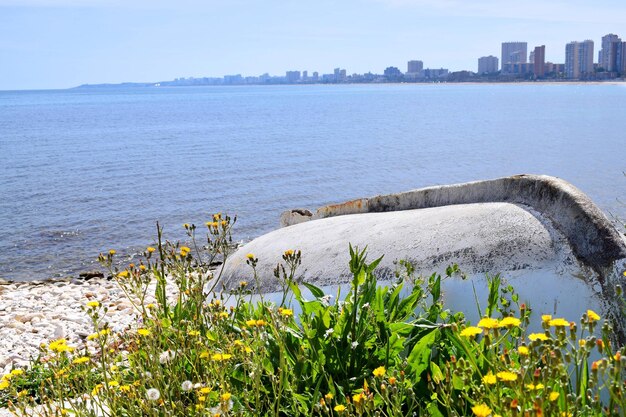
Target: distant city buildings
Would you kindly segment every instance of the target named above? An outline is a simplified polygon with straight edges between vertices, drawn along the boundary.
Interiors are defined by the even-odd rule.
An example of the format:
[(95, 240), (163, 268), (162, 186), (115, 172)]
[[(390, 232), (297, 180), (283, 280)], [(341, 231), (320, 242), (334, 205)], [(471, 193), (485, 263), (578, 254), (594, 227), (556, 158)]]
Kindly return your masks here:
[(623, 69), (618, 61), (618, 53), (622, 46), (622, 42), (618, 35), (613, 34), (609, 34), (602, 37), (601, 48), (598, 54), (598, 66), (608, 72), (621, 72)]
[(499, 61), (497, 57), (489, 55), (489, 56), (482, 57), (478, 59), (478, 69), (477, 73), (480, 75), (485, 74), (490, 74), (498, 72), (499, 65)]
[(541, 45), (543, 46), (538, 46), (534, 48), (533, 54), (533, 58), (531, 61), (533, 65), (533, 72), (536, 78), (543, 78), (546, 72), (545, 65), (545, 45)]
[(594, 42), (590, 40), (586, 40), (582, 42), (573, 41), (567, 44), (565, 52), (565, 76), (570, 79), (576, 79), (585, 78), (594, 72), (594, 64), (593, 60), (594, 54)]
[(527, 42), (503, 42), (501, 49), (501, 68), (502, 72), (515, 72), (516, 64), (519, 69), (519, 64), (527, 64)]
[(295, 83), (301, 80), (301, 72), (299, 71), (287, 71), (286, 74), (286, 79), (287, 83)]
[(412, 60), (407, 62), (407, 73), (410, 74), (419, 74), (423, 69), (423, 61), (417, 60)]
[(452, 72), (444, 68), (424, 68), (423, 60), (411, 60), (407, 61), (405, 74), (396, 66), (387, 66), (381, 75), (370, 72), (361, 74), (355, 73), (348, 75), (346, 69), (335, 67), (332, 73), (322, 74), (315, 72), (295, 70), (286, 71), (284, 76), (272, 76), (267, 73), (258, 76), (226, 75), (221, 78), (178, 78), (172, 81), (164, 81), (152, 85), (161, 86), (271, 84), (354, 83), (414, 82), (481, 82), (530, 80), (603, 80), (621, 77), (626, 79), (626, 44), (618, 35), (610, 33), (602, 37), (597, 63), (594, 63), (594, 42), (590, 40), (569, 42), (565, 47), (565, 63), (554, 63), (546, 60), (546, 45), (535, 46), (528, 54), (528, 42), (501, 42), (501, 59), (492, 55), (478, 57), (477, 72), (465, 70)]

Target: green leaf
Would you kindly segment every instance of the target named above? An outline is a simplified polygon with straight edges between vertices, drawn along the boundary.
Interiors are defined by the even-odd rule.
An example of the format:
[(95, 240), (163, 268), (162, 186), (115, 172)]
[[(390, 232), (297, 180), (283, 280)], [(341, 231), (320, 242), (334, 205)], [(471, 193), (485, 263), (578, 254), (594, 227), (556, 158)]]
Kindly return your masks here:
[(436, 384), (440, 384), (442, 380), (443, 381), (444, 377), (442, 372), (440, 368), (435, 362), (431, 362), (430, 364), (431, 376), (433, 380)]
[(426, 409), (430, 417), (444, 417), (442, 413), (439, 410), (436, 401), (431, 401), (428, 405)]
[(423, 371), (428, 368), (432, 347), (436, 340), (439, 334), (439, 329), (435, 329), (426, 333), (414, 346), (408, 357), (408, 362), (414, 374), (416, 379), (420, 377)]
[(583, 364), (583, 368), (581, 372), (579, 384), (578, 389), (579, 395), (582, 401), (582, 405), (586, 405), (587, 401), (587, 393), (589, 372), (588, 371), (588, 361), (584, 359)]
[(289, 283), (290, 290), (291, 289), (295, 296), (298, 301), (302, 300), (302, 296), (301, 291), (298, 285), (295, 283), (291, 281)]
[(319, 298), (323, 297), (326, 295), (325, 294), (321, 289), (314, 285), (304, 282), (302, 284), (309, 290), (314, 297)]

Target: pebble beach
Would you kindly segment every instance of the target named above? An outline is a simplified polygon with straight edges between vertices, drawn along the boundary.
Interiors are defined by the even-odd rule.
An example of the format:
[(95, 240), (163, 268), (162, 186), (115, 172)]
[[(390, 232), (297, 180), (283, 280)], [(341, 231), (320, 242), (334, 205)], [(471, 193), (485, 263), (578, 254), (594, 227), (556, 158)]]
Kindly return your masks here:
[[(90, 301), (98, 301), (109, 308), (103, 321), (108, 323), (113, 332), (120, 331), (126, 328), (136, 326), (137, 318), (136, 311), (114, 279), (93, 278), (88, 280), (17, 282), (0, 281), (0, 374), (8, 373), (11, 369), (27, 367), (31, 358), (38, 356), (40, 344), (63, 338), (67, 340), (69, 345), (74, 346), (79, 350), (87, 346), (87, 336), (94, 332), (93, 325), (83, 308)], [(174, 283), (168, 282), (167, 293), (169, 297), (176, 297), (178, 289)], [(154, 281), (146, 299), (146, 304), (154, 302)]]

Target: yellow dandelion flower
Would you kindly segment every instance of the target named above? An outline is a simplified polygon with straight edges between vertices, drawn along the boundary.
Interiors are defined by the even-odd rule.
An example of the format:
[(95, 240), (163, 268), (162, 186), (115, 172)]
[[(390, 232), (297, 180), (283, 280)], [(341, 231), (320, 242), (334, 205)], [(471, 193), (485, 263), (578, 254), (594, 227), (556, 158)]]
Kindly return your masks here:
[(120, 278), (127, 278), (129, 276), (129, 272), (126, 270), (122, 270), (124, 271), (121, 271), (116, 275)]
[(398, 381), (397, 380), (396, 378), (392, 376), (392, 377), (389, 378), (389, 384), (392, 385), (396, 385), (394, 384)]
[(589, 322), (597, 321), (600, 320), (600, 316), (595, 312), (592, 310), (588, 309), (587, 311), (587, 315)]
[(72, 361), (73, 364), (82, 364), (90, 361), (89, 357), (83, 357), (85, 356), (77, 358)]
[(189, 254), (191, 250), (190, 248), (185, 246), (181, 246), (180, 249), (180, 255), (184, 257), (185, 257)]
[(472, 406), (472, 411), (476, 417), (486, 417), (490, 415), (492, 411), (486, 404), (479, 404), (473, 407)]
[(383, 366), (381, 366), (373, 370), (373, 372), (372, 372), (375, 377), (382, 377), (385, 375), (386, 371), (385, 367)]
[(206, 401), (206, 396), (199, 396), (198, 399), (199, 403), (200, 401), (201, 403)]
[(190, 330), (186, 333), (190, 336), (195, 337), (200, 335), (200, 332), (196, 330)]
[(508, 316), (504, 318), (499, 322), (498, 326), (501, 327), (519, 327), (521, 323), (521, 320), (517, 318)]
[(553, 402), (557, 400), (559, 398), (560, 394), (561, 393), (557, 392), (554, 391), (549, 394), (549, 401)]
[(491, 385), (496, 384), (497, 380), (496, 376), (493, 373), (489, 372), (489, 373), (485, 375), (482, 379), (485, 384)]
[(204, 351), (200, 353), (199, 357), (202, 359), (208, 358), (210, 355), (208, 351)]
[(207, 394), (211, 392), (211, 388), (207, 387), (204, 387), (200, 388), (199, 392), (203, 394)]
[(92, 396), (96, 396), (99, 392), (100, 390), (103, 386), (102, 384), (97, 384), (92, 390)]
[(0, 390), (4, 390), (8, 388), (10, 386), (10, 382), (8, 380), (2, 379), (4, 380), (0, 380)]
[(548, 335), (547, 337), (545, 333), (533, 333), (528, 336), (529, 340), (533, 341), (538, 340), (544, 341), (548, 340)]
[(284, 251), (284, 255), (287, 257), (292, 256), (294, 253), (295, 252), (291, 249)]
[(22, 369), (15, 369), (11, 371), (10, 374), (14, 376), (18, 376), (24, 374), (24, 370)]
[(91, 308), (95, 308), (100, 306), (100, 303), (97, 301), (91, 301), (86, 304), (86, 306)]
[(149, 253), (151, 253), (155, 252), (156, 249), (153, 247), (147, 247), (147, 252)]
[(223, 353), (216, 353), (211, 356), (211, 360), (216, 361), (224, 361), (229, 359), (233, 357), (232, 356), (231, 354)]
[(250, 253), (249, 252), (246, 256), (247, 259), (252, 261), (252, 260), (256, 259), (255, 258), (254, 254)]
[(145, 271), (146, 270), (146, 266), (142, 264), (139, 266), (139, 268), (141, 271)]
[(584, 339), (579, 339), (578, 342), (580, 348), (582, 348), (586, 346), (587, 341)]
[(118, 387), (120, 385), (118, 381), (112, 380), (110, 381), (109, 381), (108, 385), (111, 387)]
[(92, 341), (96, 339), (97, 337), (98, 339), (99, 334), (97, 333), (93, 333), (89, 335), (88, 334), (87, 339), (88, 341)]
[(111, 255), (115, 255), (116, 253), (117, 252), (113, 249), (111, 249), (110, 251), (109, 249), (109, 254)]
[(524, 356), (528, 356), (529, 352), (529, 351), (528, 347), (524, 346), (520, 346), (519, 345), (518, 350), (519, 355)]
[(332, 400), (334, 396), (331, 392), (327, 393), (324, 397), (327, 401), (331, 401)]
[(460, 335), (464, 337), (473, 337), (483, 332), (483, 329), (473, 326), (471, 326), (464, 329), (460, 332)]
[(517, 374), (507, 371), (501, 371), (496, 374), (497, 377), (502, 381), (508, 382), (512, 382), (517, 380)]
[(278, 311), (280, 314), (286, 317), (293, 316), (293, 314), (294, 314), (292, 309), (282, 309)]
[(231, 397), (231, 393), (227, 392), (225, 392), (220, 396), (220, 400), (223, 402), (225, 402), (229, 401)]
[(142, 336), (148, 336), (152, 333), (149, 329), (143, 328), (139, 328), (137, 331), (138, 334)]
[(569, 327), (570, 323), (570, 322), (562, 318), (555, 318), (557, 319), (552, 319), (548, 321), (548, 325), (550, 326), (557, 327)]
[(360, 402), (365, 400), (366, 398), (365, 394), (361, 393), (360, 393), (353, 395), (352, 399), (354, 404), (359, 404)]
[(550, 322), (548, 321), (552, 320), (552, 315), (549, 315), (545, 314), (547, 315), (542, 315), (541, 317), (543, 322)]
[(341, 405), (337, 405), (334, 407), (334, 411), (341, 413), (345, 411), (346, 409), (346, 407), (345, 406), (340, 404)]
[(129, 385), (121, 385), (119, 388), (121, 392), (123, 392), (127, 393), (131, 391), (131, 386)]
[(480, 327), (489, 329), (493, 329), (498, 328), (499, 323), (497, 319), (486, 317), (485, 317), (478, 322), (477, 326)]
[(223, 311), (219, 313), (219, 317), (222, 318), (228, 318), (229, 314), (225, 311)]

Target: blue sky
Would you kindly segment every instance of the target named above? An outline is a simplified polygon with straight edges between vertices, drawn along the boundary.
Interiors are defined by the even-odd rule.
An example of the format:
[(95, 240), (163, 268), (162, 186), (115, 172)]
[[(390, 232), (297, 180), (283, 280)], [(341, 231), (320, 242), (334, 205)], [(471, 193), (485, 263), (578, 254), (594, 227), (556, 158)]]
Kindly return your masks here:
[(527, 41), (530, 47), (546, 44), (546, 60), (563, 63), (565, 43), (572, 40), (592, 39), (596, 44), (596, 60), (601, 36), (613, 32), (626, 39), (626, 0), (581, 1), (541, 0), (510, 1), (498, 0), (266, 0), (260, 1), (166, 0), (0, 0), (0, 90), (62, 88), (88, 83), (168, 80), (180, 77), (222, 76), (228, 74), (257, 75), (265, 72), (282, 76), (286, 70), (304, 70), (328, 73), (335, 67), (346, 68), (348, 73), (381, 72), (388, 66), (397, 66), (405, 72), (408, 59), (421, 59), (427, 67), (476, 70), (477, 57), (487, 55), (499, 55), (502, 41)]

